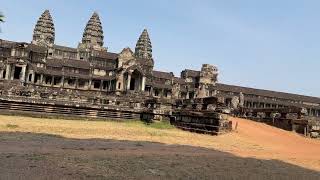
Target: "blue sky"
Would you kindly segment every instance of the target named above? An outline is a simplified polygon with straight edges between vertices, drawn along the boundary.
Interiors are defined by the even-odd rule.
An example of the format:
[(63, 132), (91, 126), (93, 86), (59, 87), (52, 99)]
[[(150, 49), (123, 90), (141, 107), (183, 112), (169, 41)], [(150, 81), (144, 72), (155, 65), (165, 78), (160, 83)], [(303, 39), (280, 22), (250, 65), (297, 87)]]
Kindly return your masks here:
[(179, 76), (182, 69), (200, 69), (203, 62), (218, 66), (220, 72), (219, 81), (223, 83), (295, 93), (316, 96), (320, 97), (320, 85), (318, 80), (320, 63), (320, 1), (316, 0), (218, 0), (130, 0), (7, 0), (1, 0), (1, 6), (0, 10), (6, 17), (6, 21), (1, 27), (0, 38), (10, 40), (30, 42), (32, 38), (32, 31), (38, 18), (45, 9), (49, 9), (54, 20), (56, 32), (56, 44), (76, 47), (81, 38), (86, 23), (95, 10), (99, 13), (104, 28), (105, 44), (111, 52), (119, 52), (126, 47), (134, 48), (137, 38), (144, 28), (148, 29), (152, 40), (155, 63), (155, 69), (173, 72)]

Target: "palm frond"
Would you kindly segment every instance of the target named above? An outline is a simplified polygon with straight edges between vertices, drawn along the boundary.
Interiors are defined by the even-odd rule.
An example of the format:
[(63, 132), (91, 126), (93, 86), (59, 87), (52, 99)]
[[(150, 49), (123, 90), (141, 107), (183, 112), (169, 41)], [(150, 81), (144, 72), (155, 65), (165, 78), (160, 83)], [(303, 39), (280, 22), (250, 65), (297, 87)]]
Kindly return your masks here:
[(2, 14), (0, 14), (0, 22), (4, 22), (4, 15)]

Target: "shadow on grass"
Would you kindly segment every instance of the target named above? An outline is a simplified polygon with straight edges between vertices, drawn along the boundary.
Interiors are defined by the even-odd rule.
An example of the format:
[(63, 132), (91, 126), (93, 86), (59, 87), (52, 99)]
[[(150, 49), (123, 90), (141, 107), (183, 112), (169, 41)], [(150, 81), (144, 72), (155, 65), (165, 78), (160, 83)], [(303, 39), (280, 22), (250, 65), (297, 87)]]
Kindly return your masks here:
[(304, 168), (277, 160), (265, 160), (253, 158), (244, 158), (236, 156), (232, 154), (212, 149), (198, 147), (178, 145), (169, 145), (165, 144), (140, 141), (124, 141), (108, 139), (75, 139), (62, 137), (58, 135), (14, 132), (0, 132), (0, 179), (247, 179), (275, 179), (273, 180), (292, 179), (320, 179), (320, 172)]

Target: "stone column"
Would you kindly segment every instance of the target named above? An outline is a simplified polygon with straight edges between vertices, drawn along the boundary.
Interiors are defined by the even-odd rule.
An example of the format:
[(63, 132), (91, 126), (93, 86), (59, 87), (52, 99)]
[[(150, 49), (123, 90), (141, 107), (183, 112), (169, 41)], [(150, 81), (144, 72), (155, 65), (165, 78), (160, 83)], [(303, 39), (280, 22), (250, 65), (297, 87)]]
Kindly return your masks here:
[(131, 90), (130, 89), (131, 78), (131, 74), (129, 73), (128, 73), (127, 86), (127, 91)]
[(100, 91), (102, 91), (103, 87), (103, 80), (101, 80), (100, 83)]
[(78, 78), (76, 78), (75, 83), (75, 89), (78, 89), (78, 84), (79, 82)]
[(109, 79), (108, 84), (108, 91), (111, 91), (111, 81)]
[(0, 78), (3, 79), (4, 78), (3, 75), (3, 71), (5, 70), (1, 69), (0, 72)]
[(54, 76), (51, 76), (51, 86), (55, 85), (54, 84)]
[(13, 65), (12, 67), (11, 65), (10, 72), (10, 80), (13, 80), (14, 79), (15, 65)]
[(20, 76), (20, 80), (21, 82), (25, 82), (26, 66), (25, 64), (23, 67), (22, 65), (22, 68)]
[(153, 96), (153, 87), (151, 85), (150, 89), (149, 96)]
[(14, 47), (11, 51), (11, 56), (15, 56), (15, 51), (16, 51)]
[(43, 74), (41, 74), (40, 77), (40, 83), (38, 83), (42, 85), (43, 83)]
[(88, 90), (90, 90), (92, 85), (92, 81), (93, 80), (89, 79), (88, 86)]
[(64, 76), (62, 76), (61, 79), (60, 87), (64, 87)]
[(34, 82), (35, 80), (35, 76), (36, 76), (35, 72), (32, 72), (32, 76), (31, 81), (32, 83), (36, 83)]
[(5, 79), (8, 80), (9, 80), (10, 76), (11, 71), (10, 73), (11, 67), (11, 65), (9, 64), (6, 65), (6, 70)]
[(144, 76), (142, 77), (141, 90), (144, 91), (145, 91), (145, 85), (146, 77)]

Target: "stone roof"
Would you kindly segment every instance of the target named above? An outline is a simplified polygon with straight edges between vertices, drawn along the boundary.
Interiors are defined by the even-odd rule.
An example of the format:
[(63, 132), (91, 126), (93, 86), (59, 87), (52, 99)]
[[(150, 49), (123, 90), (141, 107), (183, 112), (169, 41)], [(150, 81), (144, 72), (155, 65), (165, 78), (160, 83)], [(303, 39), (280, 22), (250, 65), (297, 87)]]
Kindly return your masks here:
[(173, 80), (175, 84), (176, 83), (181, 84), (186, 84), (185, 80), (182, 78), (176, 77), (175, 76)]
[(11, 48), (15, 46), (16, 42), (6, 40), (0, 39), (0, 47), (7, 48)]
[(200, 75), (200, 71), (191, 70), (189, 69), (185, 69), (185, 70), (181, 72), (181, 76), (183, 76), (183, 74), (187, 77), (199, 77)]
[(40, 53), (46, 53), (47, 52), (47, 48), (42, 46), (40, 46), (33, 44), (29, 44), (26, 49), (26, 50)]
[(63, 74), (63, 72), (62, 71), (52, 70), (45, 69), (41, 69), (41, 72), (44, 74), (54, 76), (62, 76)]
[(117, 78), (113, 75), (114, 76), (94, 76), (96, 75), (91, 76), (87, 74), (75, 73), (70, 72), (66, 71), (49, 70), (44, 68), (41, 68), (33, 66), (33, 68), (35, 71), (35, 72), (47, 75), (58, 76), (62, 76), (74, 78), (88, 79), (105, 80), (112, 80)]
[(114, 60), (118, 59), (118, 55), (119, 54), (105, 51), (94, 51), (92, 58), (96, 57), (101, 58), (107, 59), (110, 60)]
[(164, 79), (171, 80), (174, 76), (172, 72), (168, 72), (156, 71), (152, 71), (152, 76), (158, 78)]
[(237, 86), (218, 83), (217, 83), (215, 87), (213, 88), (222, 91), (228, 91), (240, 93), (241, 92), (245, 94), (249, 94), (260, 96), (272, 97), (282, 99), (286, 99), (296, 101), (300, 101), (312, 103), (319, 103), (320, 105), (320, 99), (319, 97), (315, 97), (300, 95), (288, 93), (272, 91), (268, 90), (264, 90), (246, 87)]
[(46, 61), (46, 65), (52, 67), (63, 67), (64, 61), (61, 59), (47, 59)]
[(73, 48), (65, 46), (57, 45), (53, 45), (53, 48), (56, 49), (64, 51), (77, 53), (77, 49), (75, 48)]
[(156, 82), (146, 81), (146, 85), (151, 86), (154, 88), (161, 89), (172, 89), (172, 85), (170, 85), (163, 83)]
[(47, 66), (54, 67), (72, 67), (82, 69), (90, 69), (90, 63), (86, 61), (82, 60), (65, 59), (48, 59), (47, 62)]
[(77, 68), (84, 69), (90, 69), (90, 63), (86, 61), (82, 60), (76, 60), (68, 59), (64, 59), (64, 66)]

